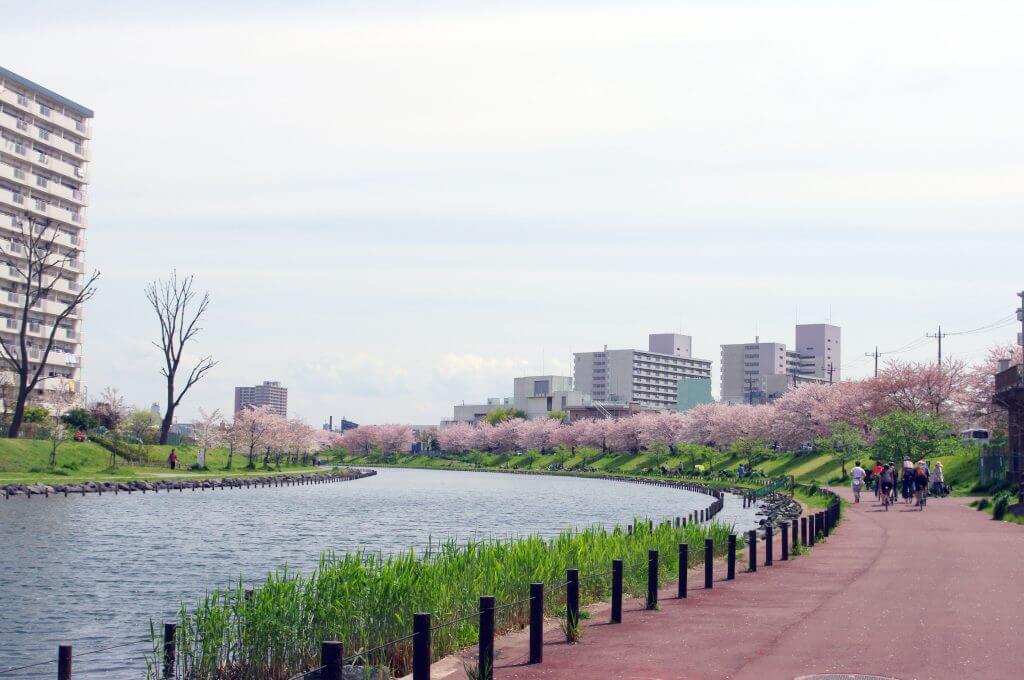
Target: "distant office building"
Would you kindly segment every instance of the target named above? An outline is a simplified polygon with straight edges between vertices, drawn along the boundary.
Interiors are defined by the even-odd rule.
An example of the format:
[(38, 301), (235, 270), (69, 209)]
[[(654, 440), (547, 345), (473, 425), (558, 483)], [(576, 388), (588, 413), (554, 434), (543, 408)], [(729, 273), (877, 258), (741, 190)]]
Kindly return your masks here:
[(677, 390), (676, 409), (681, 412), (685, 412), (699, 405), (713, 402), (710, 378), (683, 378), (678, 381)]
[[(65, 315), (65, 304), (82, 290), (86, 236), (92, 110), (0, 66), (0, 237), (5, 244), (0, 275), (0, 334), (9, 348), (17, 347), (22, 322), (28, 325), (26, 353), (30, 361), (42, 362), (46, 336), (54, 339), (41, 371), (42, 378), (31, 399), (47, 401), (47, 392), (57, 388), (59, 379), (66, 379), (70, 387), (82, 394), (81, 380), (83, 316), (82, 305)], [(29, 235), (42, 234), (51, 268), (44, 276), (45, 295), (24, 316), (25, 288), (26, 257)], [(8, 361), (0, 367), (0, 374), (10, 378)]]
[(841, 329), (837, 326), (826, 324), (800, 324), (796, 326), (795, 349), (800, 358), (800, 375), (811, 376), (831, 382), (839, 382), (841, 378), (840, 370), (841, 362)]
[(546, 416), (553, 411), (565, 411), (571, 406), (579, 406), (584, 404), (584, 394), (573, 390), (573, 378), (569, 376), (544, 375), (520, 377), (514, 380), (513, 404), (516, 409), (524, 412), (531, 419)]
[(155, 402), (151, 404), (150, 411), (151, 415), (156, 416), (154, 417), (161, 418), (161, 412), (159, 404)]
[(692, 337), (671, 333), (649, 334), (649, 346), (647, 351), (635, 349), (604, 350), (599, 352), (574, 353), (575, 388), (578, 392), (591, 395), (593, 401), (632, 404), (655, 409), (676, 409), (678, 382), (684, 378), (711, 379), (711, 361), (692, 357)]
[(283, 417), (287, 417), (287, 410), (288, 390), (276, 381), (265, 381), (261, 384), (254, 386), (240, 386), (235, 388), (235, 414), (247, 407), (269, 406), (273, 412)]
[(473, 423), (477, 423), (481, 421), (491, 412), (501, 408), (509, 408), (513, 407), (513, 398), (488, 398), (486, 403), (465, 404), (465, 403), (453, 405), (453, 418), (443, 420), (440, 425), (444, 426), (456, 422)]
[(331, 416), (328, 422), (322, 425), (322, 429), (326, 431), (334, 431), (343, 433), (349, 430), (359, 428), (359, 424), (352, 421), (349, 421), (343, 417), (340, 421), (340, 424), (336, 426), (334, 423), (333, 416)]
[(789, 350), (783, 342), (760, 342), (758, 338), (752, 343), (721, 345), (721, 400), (725, 403), (764, 403), (780, 396), (786, 391), (801, 384), (834, 382), (840, 379), (839, 365), (841, 358), (841, 328), (827, 324), (805, 324), (796, 326), (796, 350)]

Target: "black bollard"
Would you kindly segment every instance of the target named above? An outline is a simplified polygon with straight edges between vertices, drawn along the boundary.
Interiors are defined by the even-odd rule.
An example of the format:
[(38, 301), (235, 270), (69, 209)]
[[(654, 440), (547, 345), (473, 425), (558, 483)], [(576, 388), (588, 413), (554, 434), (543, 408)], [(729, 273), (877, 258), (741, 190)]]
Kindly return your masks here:
[(529, 664), (541, 663), (543, 659), (543, 622), (544, 600), (544, 583), (531, 583), (530, 590), (529, 631)]
[(750, 530), (748, 533), (748, 541), (749, 563), (748, 568), (750, 572), (757, 572), (757, 530)]
[(728, 538), (728, 552), (727, 575), (727, 580), (731, 580), (735, 579), (736, 559), (737, 538), (735, 534), (730, 534)]
[(324, 641), (321, 647), (321, 664), (322, 668), (320, 676), (320, 680), (343, 680), (343, 643), (338, 641)]
[(413, 641), (413, 680), (430, 680), (431, 673), (430, 669), (431, 661), (431, 613), (415, 613), (413, 617), (414, 636)]
[(799, 521), (795, 517), (792, 521), (791, 532), (792, 540), (792, 544), (794, 548), (798, 545), (799, 525)]
[(789, 522), (785, 522), (781, 524), (781, 561), (788, 561), (789, 557)]
[(807, 517), (803, 515), (800, 519), (800, 544), (805, 547), (808, 546), (807, 531)]
[(568, 622), (574, 626), (579, 626), (579, 574), (578, 569), (566, 569), (566, 576), (567, 580), (566, 593), (567, 602), (566, 606)]
[(72, 645), (60, 645), (58, 649), (58, 680), (71, 680), (72, 676)]
[(688, 582), (688, 544), (680, 543), (678, 546), (678, 574), (677, 597), (684, 600), (687, 596)]
[(707, 538), (705, 542), (704, 558), (705, 574), (704, 585), (705, 589), (709, 589), (713, 588), (713, 571), (714, 549), (714, 544), (713, 539)]
[(648, 550), (648, 557), (647, 594), (646, 608), (650, 610), (657, 609), (658, 605), (658, 584), (659, 554), (657, 550)]
[(773, 566), (773, 528), (771, 524), (767, 524), (765, 529), (766, 533), (765, 560), (765, 566)]
[(623, 560), (617, 559), (612, 561), (612, 587), (611, 620), (612, 623), (621, 623), (622, 619), (623, 574)]
[(494, 652), (495, 597), (491, 596), (480, 596), (478, 647), (478, 668), (480, 680), (493, 680)]
[(176, 654), (176, 632), (177, 624), (173, 623), (165, 623), (163, 634), (163, 655), (164, 677), (169, 678), (174, 677), (174, 670)]

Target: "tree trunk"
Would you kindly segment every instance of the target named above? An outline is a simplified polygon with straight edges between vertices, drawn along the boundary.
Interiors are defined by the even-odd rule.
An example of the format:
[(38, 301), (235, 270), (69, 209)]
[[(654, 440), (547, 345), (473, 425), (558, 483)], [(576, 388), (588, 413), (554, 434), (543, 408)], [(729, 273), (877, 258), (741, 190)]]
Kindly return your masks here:
[(26, 397), (25, 390), (21, 389), (19, 392), (11, 422), (9, 427), (7, 437), (14, 439), (18, 437), (24, 416), (26, 401)]
[(174, 389), (173, 378), (168, 378), (167, 395), (167, 408), (161, 424), (159, 443), (161, 445), (166, 445), (169, 433), (169, 429), (173, 421), (173, 417), (175, 408), (174, 399)]

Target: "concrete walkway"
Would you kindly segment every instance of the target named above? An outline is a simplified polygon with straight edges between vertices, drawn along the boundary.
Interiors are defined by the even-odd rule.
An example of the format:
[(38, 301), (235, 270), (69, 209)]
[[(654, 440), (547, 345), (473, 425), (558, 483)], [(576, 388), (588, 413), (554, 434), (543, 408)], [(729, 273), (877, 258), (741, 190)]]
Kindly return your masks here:
[[(566, 645), (556, 627), (547, 630), (544, 663), (526, 666), (526, 636), (518, 633), (497, 642), (496, 680), (577, 679), (608, 678), (622, 680), (721, 678), (784, 680), (821, 673), (866, 674), (908, 680), (967, 678), (999, 680), (1024, 677), (1024, 527), (991, 520), (988, 515), (966, 507), (966, 499), (932, 499), (923, 513), (899, 504), (886, 512), (867, 495), (862, 503), (849, 507), (842, 525), (810, 554), (782, 563), (776, 546), (774, 567), (761, 566), (755, 575), (741, 571), (734, 582), (717, 581), (713, 590), (703, 590), (703, 572), (691, 572), (689, 598), (676, 600), (670, 587), (662, 593), (660, 611), (644, 611), (639, 601), (626, 604), (622, 625), (607, 624), (607, 607), (599, 608), (584, 625), (584, 638), (578, 645)], [(434, 678), (465, 677), (461, 668), (439, 661)]]

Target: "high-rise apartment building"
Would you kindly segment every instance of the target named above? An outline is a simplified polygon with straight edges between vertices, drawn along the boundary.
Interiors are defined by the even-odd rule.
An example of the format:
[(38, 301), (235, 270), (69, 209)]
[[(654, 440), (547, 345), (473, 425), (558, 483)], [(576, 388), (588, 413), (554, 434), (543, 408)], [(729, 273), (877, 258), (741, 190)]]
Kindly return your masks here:
[(776, 398), (789, 389), (804, 383), (824, 383), (838, 381), (841, 352), (841, 332), (839, 327), (826, 324), (805, 324), (796, 326), (796, 350), (789, 350), (784, 343), (756, 341), (752, 343), (728, 344), (721, 346), (720, 400), (725, 403), (762, 403)]
[(591, 396), (594, 402), (608, 402), (634, 403), (647, 408), (676, 410), (678, 382), (684, 378), (711, 379), (711, 361), (692, 357), (692, 337), (668, 332), (668, 334), (649, 334), (649, 350), (627, 349), (574, 353), (575, 390)]
[(247, 407), (269, 406), (273, 412), (283, 417), (287, 417), (287, 410), (288, 390), (276, 381), (265, 381), (261, 384), (253, 386), (235, 386), (234, 412), (237, 413)]
[[(49, 260), (62, 262), (52, 290), (33, 310), (29, 321), (29, 360), (41, 359), (46, 340), (57, 325), (53, 346), (44, 366), (44, 377), (70, 379), (75, 387), (80, 382), (82, 335), (82, 311), (80, 307), (58, 323), (58, 315), (66, 308), (61, 302), (80, 291), (83, 283), (90, 128), (93, 111), (0, 66), (0, 240), (11, 259), (26, 251), (22, 240), (23, 229), (52, 230), (54, 255)], [(14, 266), (4, 264), (0, 270), (0, 329), (6, 340), (13, 340), (20, 329), (20, 303), (25, 293), (25, 279)], [(42, 380), (37, 397), (44, 398), (44, 390), (55, 387)]]

